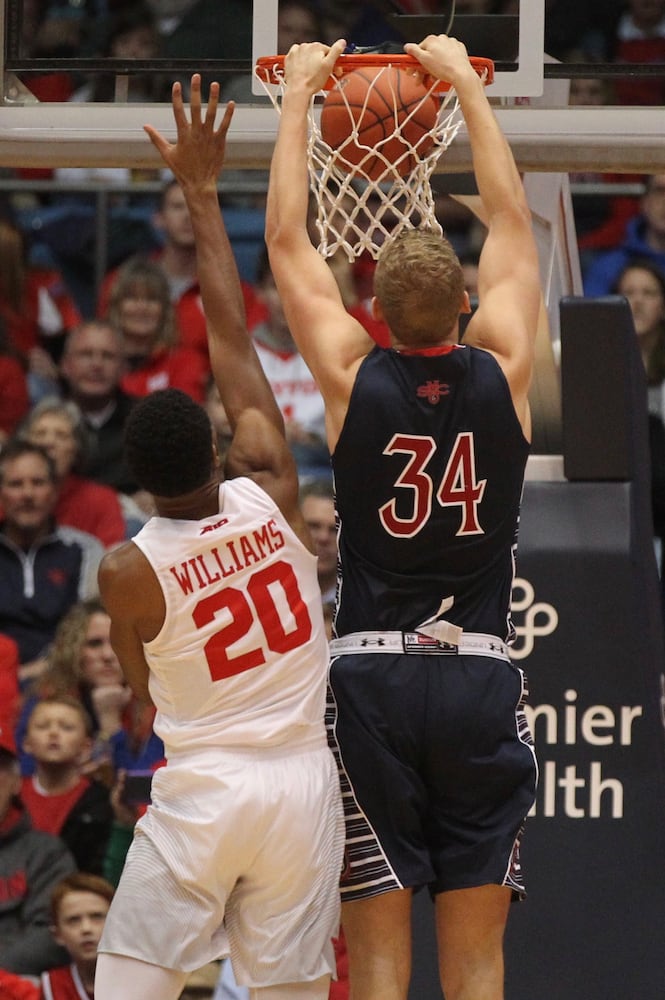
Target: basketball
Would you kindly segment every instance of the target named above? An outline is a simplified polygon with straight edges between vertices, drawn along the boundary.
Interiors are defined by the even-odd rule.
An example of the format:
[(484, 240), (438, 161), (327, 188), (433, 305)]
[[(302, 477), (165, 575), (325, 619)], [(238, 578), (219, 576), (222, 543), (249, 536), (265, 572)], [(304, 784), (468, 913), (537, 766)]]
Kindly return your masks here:
[[(378, 181), (387, 168), (383, 158), (370, 153), (378, 149), (401, 176), (409, 174), (416, 165), (416, 157), (422, 157), (432, 148), (434, 140), (430, 133), (436, 122), (439, 106), (438, 98), (428, 94), (427, 88), (414, 77), (392, 66), (356, 70), (343, 76), (324, 99), (320, 122), (321, 138), (338, 153), (335, 163), (348, 173), (359, 167), (358, 172)], [(357, 138), (352, 135), (355, 125)]]

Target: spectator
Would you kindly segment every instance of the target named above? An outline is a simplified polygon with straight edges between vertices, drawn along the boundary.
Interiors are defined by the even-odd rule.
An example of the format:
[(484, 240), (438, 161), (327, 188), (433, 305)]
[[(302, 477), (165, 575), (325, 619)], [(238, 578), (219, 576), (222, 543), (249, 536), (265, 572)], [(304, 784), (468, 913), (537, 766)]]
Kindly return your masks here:
[(663, 393), (663, 385), (665, 381), (665, 272), (649, 259), (635, 258), (623, 267), (611, 291), (625, 297), (630, 305), (636, 335), (647, 378), (649, 390), (649, 410), (665, 419), (665, 401)]
[(60, 836), (71, 852), (80, 870), (101, 875), (112, 819), (108, 788), (100, 782), (84, 775), (84, 766), (89, 760), (92, 747), (92, 722), (78, 699), (67, 695), (58, 695), (36, 701), (29, 716), (24, 743), (24, 749), (34, 757), (35, 774), (22, 779), (21, 798), (30, 816), (34, 829)]
[(644, 192), (640, 202), (640, 212), (627, 224), (623, 241), (614, 249), (600, 254), (588, 268), (584, 276), (584, 291), (586, 296), (602, 296), (610, 293), (622, 269), (627, 263), (636, 258), (649, 260), (662, 269), (665, 269), (665, 174), (656, 174), (647, 177)]
[(70, 961), (67, 965), (58, 966), (43, 972), (38, 986), (33, 980), (0, 971), (0, 1000), (75, 1000), (93, 1000), (97, 946), (114, 891), (113, 886), (100, 877), (82, 872), (75, 872), (63, 879), (54, 887), (51, 897), (51, 933), (55, 942), (64, 948)]
[(310, 532), (318, 560), (317, 571), (324, 606), (334, 602), (337, 578), (337, 532), (332, 479), (328, 477), (307, 481), (301, 486), (300, 497), (302, 513)]
[(4, 323), (9, 341), (28, 364), (30, 397), (34, 402), (47, 391), (52, 391), (58, 375), (54, 360), (59, 356), (66, 331), (82, 321), (77, 306), (65, 286), (62, 275), (57, 270), (34, 267), (29, 264), (25, 237), (20, 228), (5, 216), (0, 221), (0, 317)]
[[(168, 281), (171, 300), (174, 306), (180, 345), (200, 352), (208, 369), (209, 363), (206, 329), (197, 274), (196, 253), (192, 225), (184, 195), (177, 181), (172, 179), (167, 182), (162, 191), (159, 207), (153, 218), (154, 227), (162, 242), (161, 248), (151, 254), (150, 258), (161, 265)], [(100, 291), (97, 312), (100, 317), (105, 317), (108, 313), (111, 290), (118, 276), (118, 270), (112, 270), (107, 274)], [(263, 317), (264, 309), (256, 300), (252, 287), (244, 281), (243, 290), (249, 326)]]
[(157, 389), (178, 388), (186, 392), (197, 402), (203, 402), (208, 366), (201, 355), (190, 347), (178, 346), (179, 335), (167, 277), (160, 263), (138, 256), (131, 258), (121, 267), (112, 288), (109, 304), (109, 320), (122, 336), (126, 370), (119, 385), (127, 394), (143, 397)]
[(58, 837), (32, 829), (28, 816), (19, 798), (21, 780), (13, 737), (3, 729), (0, 733), (0, 969), (20, 974), (35, 976), (67, 960), (67, 955), (53, 939), (49, 927), (49, 905), (51, 891), (62, 878), (75, 870), (74, 859)]
[(71, 961), (68, 965), (55, 968), (42, 974), (41, 983), (44, 997), (50, 1000), (68, 1000), (73, 997), (94, 996), (94, 980), (97, 956), (97, 947), (114, 891), (112, 885), (102, 878), (83, 872), (78, 872), (66, 877), (54, 888), (51, 899), (51, 931), (56, 941), (65, 948)]
[[(125, 726), (131, 732), (135, 708), (130, 704), (131, 696), (119, 663), (110, 643), (110, 619), (97, 597), (77, 603), (64, 615), (57, 627), (44, 673), (26, 694), (17, 731), (18, 740), (22, 743), (28, 717), (38, 699), (64, 695), (76, 697), (84, 706), (92, 721), (94, 742), (92, 756), (95, 772), (111, 763), (110, 739)], [(34, 762), (29, 754), (19, 751), (22, 773), (28, 775), (33, 773)]]
[(31, 410), (20, 431), (23, 438), (43, 447), (52, 459), (55, 467), (58, 487), (58, 498), (55, 510), (55, 517), (59, 523), (79, 529), (97, 537), (106, 548), (125, 540), (126, 534), (125, 520), (117, 491), (108, 486), (97, 483), (78, 474), (85, 464), (87, 441), (85, 425), (80, 411), (74, 402), (52, 396), (43, 398)]
[(324, 412), (323, 399), (309, 370), (293, 341), (275, 285), (266, 251), (261, 256), (257, 279), (257, 296), (266, 308), (266, 318), (250, 330), (264, 371), (270, 383), (285, 422), (287, 441), (296, 460), (301, 476), (320, 473), (329, 470), (329, 454), (325, 441)]
[[(99, 45), (98, 59), (150, 60), (160, 58), (160, 38), (154, 13), (148, 5), (136, 0), (133, 4), (116, 7), (107, 18), (102, 19), (102, 36)], [(126, 94), (123, 99), (129, 102), (154, 103), (168, 99), (169, 88), (163, 75), (156, 73), (146, 75), (125, 75)], [(116, 78), (114, 74), (95, 74), (73, 93), (70, 100), (77, 102), (113, 102), (116, 98)]]
[(96, 573), (104, 548), (95, 537), (55, 522), (54, 513), (57, 500), (56, 472), (52, 460), (42, 448), (29, 442), (14, 440), (0, 453), (0, 504), (4, 517), (0, 524), (0, 630), (16, 642), (19, 653), (19, 680), (22, 687), (43, 671), (47, 651), (60, 619), (74, 603), (97, 592)]
[(95, 481), (111, 487), (126, 496), (136, 495), (138, 487), (125, 462), (123, 447), (124, 424), (137, 398), (122, 391), (120, 384), (124, 368), (123, 342), (120, 333), (105, 320), (92, 320), (82, 324), (68, 333), (60, 366), (63, 393), (78, 406), (85, 424), (88, 440), (88, 449), (84, 468), (85, 474)]

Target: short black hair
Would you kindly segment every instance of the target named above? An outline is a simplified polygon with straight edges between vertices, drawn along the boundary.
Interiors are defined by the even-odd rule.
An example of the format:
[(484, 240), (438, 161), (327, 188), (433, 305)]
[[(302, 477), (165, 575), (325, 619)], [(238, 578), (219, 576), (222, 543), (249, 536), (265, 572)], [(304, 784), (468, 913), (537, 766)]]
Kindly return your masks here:
[(207, 483), (213, 468), (212, 435), (211, 423), (205, 410), (183, 391), (171, 388), (153, 392), (138, 403), (131, 411), (125, 427), (125, 457), (130, 470), (141, 487), (153, 495), (172, 498), (188, 493)]

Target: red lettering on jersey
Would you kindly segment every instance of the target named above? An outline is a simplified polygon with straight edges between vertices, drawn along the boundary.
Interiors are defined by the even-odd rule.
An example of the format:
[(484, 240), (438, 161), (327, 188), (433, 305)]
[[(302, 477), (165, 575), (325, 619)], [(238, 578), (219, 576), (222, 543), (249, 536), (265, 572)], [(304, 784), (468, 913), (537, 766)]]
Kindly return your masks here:
[(275, 544), (276, 549), (284, 547), (284, 538), (282, 533), (277, 527), (275, 520), (271, 519), (268, 523), (268, 529)]
[(249, 538), (246, 536), (241, 536), (239, 540), (245, 567), (247, 567), (254, 563), (260, 561), (260, 554), (253, 548)]
[(191, 566), (198, 581), (199, 589), (203, 589), (205, 586), (205, 582), (202, 577), (197, 566), (197, 561), (194, 557), (188, 560), (188, 562)]
[(218, 548), (214, 547), (211, 551), (211, 553), (218, 565), (223, 578), (233, 575), (236, 572), (235, 568), (225, 566), (221, 558)]
[(235, 548), (235, 543), (232, 539), (227, 542), (227, 547), (232, 557), (237, 571), (241, 570), (243, 566), (239, 559), (238, 555)]
[(211, 525), (207, 525), (202, 528), (199, 535), (203, 535), (212, 531), (214, 531), (227, 524), (228, 522), (228, 518), (223, 518)]
[(204, 554), (200, 554), (197, 558), (200, 565), (206, 577), (208, 585), (219, 581), (220, 577), (220, 573), (216, 572), (213, 577), (210, 572), (206, 564)]
[(182, 563), (180, 567), (172, 566), (168, 569), (179, 584), (184, 596), (193, 593), (193, 587), (189, 572), (186, 563)]

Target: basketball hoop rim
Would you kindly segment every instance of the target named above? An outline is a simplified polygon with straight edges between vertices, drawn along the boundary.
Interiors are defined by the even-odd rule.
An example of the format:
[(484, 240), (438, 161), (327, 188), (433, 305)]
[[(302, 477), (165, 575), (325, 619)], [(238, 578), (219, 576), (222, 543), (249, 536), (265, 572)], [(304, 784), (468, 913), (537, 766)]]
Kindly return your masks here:
[[(422, 69), (421, 65), (415, 57), (402, 53), (393, 54), (364, 52), (340, 55), (333, 70), (338, 78), (359, 69), (370, 69), (391, 66), (398, 69)], [(275, 84), (283, 83), (283, 74), (286, 55), (279, 55), (259, 57), (256, 62), (255, 73), (263, 82)], [(478, 75), (484, 79), (485, 85), (490, 85), (494, 78), (494, 61), (488, 58), (475, 56), (470, 56), (469, 61)], [(444, 80), (437, 80), (434, 88), (434, 92), (445, 92), (451, 89), (451, 84)], [(330, 90), (336, 82), (331, 75), (323, 90)], [(424, 80), (429, 84), (427, 75)]]

